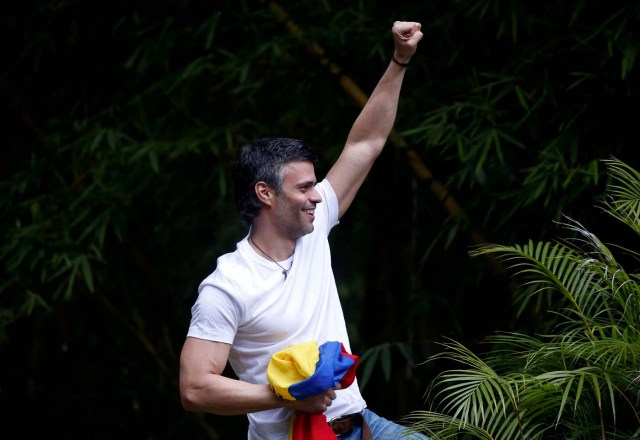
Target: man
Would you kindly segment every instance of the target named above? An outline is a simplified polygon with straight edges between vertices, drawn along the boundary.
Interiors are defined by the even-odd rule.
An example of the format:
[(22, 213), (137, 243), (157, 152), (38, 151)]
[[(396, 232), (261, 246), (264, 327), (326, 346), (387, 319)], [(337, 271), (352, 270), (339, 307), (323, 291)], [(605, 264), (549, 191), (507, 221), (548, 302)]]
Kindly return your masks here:
[[(341, 439), (354, 438), (367, 429), (380, 438), (404, 429), (368, 410), (355, 381), (345, 389), (332, 388), (306, 399), (289, 401), (278, 397), (267, 382), (267, 366), (273, 354), (299, 343), (338, 341), (351, 353), (344, 319), (331, 266), (328, 234), (349, 207), (375, 160), (380, 155), (395, 120), (400, 91), (406, 68), (422, 36), (420, 23), (396, 21), (393, 25), (394, 54), (386, 70), (351, 129), (343, 151), (322, 182), (317, 183), (313, 163), (316, 157), (301, 141), (283, 138), (260, 139), (244, 146), (236, 171), (239, 184), (237, 196), (240, 213), (250, 226), (247, 236), (237, 244), (236, 250), (219, 258), (216, 270), (200, 284), (198, 298), (192, 309), (192, 319), (180, 359), (180, 394), (185, 410), (228, 415), (248, 414), (249, 422), (248, 439), (286, 439), (292, 412), (323, 413)], [(228, 361), (239, 380), (221, 375)]]

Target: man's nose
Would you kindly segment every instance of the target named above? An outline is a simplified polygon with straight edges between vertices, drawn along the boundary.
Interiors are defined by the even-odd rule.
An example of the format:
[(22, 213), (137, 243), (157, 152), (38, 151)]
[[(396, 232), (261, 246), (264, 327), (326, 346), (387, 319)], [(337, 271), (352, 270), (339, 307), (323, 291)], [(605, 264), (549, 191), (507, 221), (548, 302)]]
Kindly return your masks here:
[(310, 198), (311, 201), (315, 203), (320, 203), (322, 202), (322, 198), (319, 192), (314, 188), (313, 187), (312, 192)]

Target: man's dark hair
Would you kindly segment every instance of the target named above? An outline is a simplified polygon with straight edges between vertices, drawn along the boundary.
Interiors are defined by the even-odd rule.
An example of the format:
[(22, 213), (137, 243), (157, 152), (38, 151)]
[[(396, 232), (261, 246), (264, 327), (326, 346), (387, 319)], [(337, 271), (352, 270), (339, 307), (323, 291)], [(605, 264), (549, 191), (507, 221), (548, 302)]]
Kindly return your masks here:
[(281, 193), (284, 175), (283, 171), (286, 164), (296, 161), (305, 161), (313, 163), (317, 162), (317, 156), (303, 141), (289, 138), (262, 138), (251, 141), (242, 147), (241, 154), (234, 170), (235, 197), (237, 207), (242, 219), (247, 225), (251, 225), (254, 219), (259, 213), (261, 206), (254, 189), (256, 182), (263, 181), (272, 187), (277, 194)]

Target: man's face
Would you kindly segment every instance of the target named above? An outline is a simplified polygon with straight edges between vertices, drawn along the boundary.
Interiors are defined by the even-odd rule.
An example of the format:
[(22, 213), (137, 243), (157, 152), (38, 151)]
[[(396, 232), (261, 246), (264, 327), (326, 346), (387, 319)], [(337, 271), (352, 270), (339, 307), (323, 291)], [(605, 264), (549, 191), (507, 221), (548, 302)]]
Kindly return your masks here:
[(316, 180), (313, 164), (309, 162), (300, 161), (287, 164), (283, 170), (284, 174), (282, 186), (282, 192), (277, 198), (277, 203), (275, 207), (275, 223), (283, 234), (294, 240), (313, 231), (313, 224), (316, 204), (321, 203), (322, 198), (315, 188)]

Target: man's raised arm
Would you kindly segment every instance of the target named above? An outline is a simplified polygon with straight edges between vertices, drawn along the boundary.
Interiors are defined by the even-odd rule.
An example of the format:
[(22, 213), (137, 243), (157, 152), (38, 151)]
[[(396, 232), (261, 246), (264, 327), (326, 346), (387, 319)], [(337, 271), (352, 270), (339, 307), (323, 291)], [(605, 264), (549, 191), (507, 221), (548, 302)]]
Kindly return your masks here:
[(393, 58), (352, 127), (348, 136), (344, 149), (336, 162), (328, 172), (327, 177), (337, 195), (339, 203), (339, 217), (341, 217), (351, 204), (357, 192), (371, 168), (375, 160), (380, 154), (386, 142), (395, 120), (400, 92), (406, 67), (401, 64), (407, 64), (415, 52), (422, 35), (420, 23), (396, 21), (393, 25), (392, 30), (394, 42), (394, 51)]

